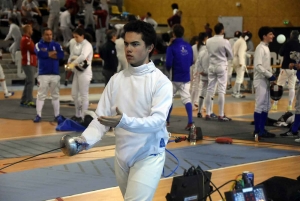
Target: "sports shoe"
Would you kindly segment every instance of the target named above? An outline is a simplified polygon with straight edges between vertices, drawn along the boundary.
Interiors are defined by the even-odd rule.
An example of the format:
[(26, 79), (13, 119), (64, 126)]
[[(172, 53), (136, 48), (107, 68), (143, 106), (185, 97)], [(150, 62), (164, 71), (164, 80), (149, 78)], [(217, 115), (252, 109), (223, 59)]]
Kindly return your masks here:
[(203, 118), (203, 117), (201, 113), (197, 113), (197, 117), (199, 118)]
[(25, 102), (21, 101), (20, 104), (21, 107), (28, 107), (27, 102)]
[(36, 108), (36, 104), (32, 101), (31, 101), (27, 103), (28, 108), (29, 107)]
[(58, 120), (63, 116), (59, 115), (54, 118), (54, 122), (58, 122)]
[(223, 117), (220, 116), (218, 117), (218, 121), (231, 121), (232, 119), (224, 115)]
[(253, 135), (255, 142), (259, 142), (261, 139), (259, 135), (259, 132), (254, 131), (253, 134)]
[(9, 97), (14, 95), (14, 92), (9, 92), (3, 96), (6, 98), (10, 98)]
[(210, 118), (214, 119), (218, 119), (218, 116), (216, 114), (212, 113), (210, 114)]
[(292, 111), (292, 106), (290, 104), (287, 108), (287, 111)]
[(186, 127), (185, 128), (186, 131), (189, 131), (193, 125), (193, 123), (188, 123)]
[(280, 134), (280, 136), (285, 137), (294, 136), (292, 137), (297, 137), (298, 136), (298, 132), (287, 131), (287, 132)]
[(208, 115), (206, 115), (205, 118), (205, 120), (211, 120), (211, 117)]
[(233, 87), (231, 85), (227, 85), (227, 90), (229, 90)]
[(296, 142), (300, 143), (300, 138), (296, 139), (295, 138), (295, 142)]
[(264, 138), (272, 138), (276, 137), (276, 135), (267, 131), (268, 130), (263, 130), (265, 131), (260, 131), (259, 133), (259, 137)]
[(32, 121), (35, 123), (37, 123), (41, 121), (41, 117), (38, 115), (36, 115), (35, 119)]
[(64, 83), (65, 86), (68, 86), (68, 82), (67, 79)]
[(234, 93), (231, 95), (235, 98), (245, 98), (245, 95), (238, 93)]
[(277, 110), (277, 105), (273, 104), (271, 110)]

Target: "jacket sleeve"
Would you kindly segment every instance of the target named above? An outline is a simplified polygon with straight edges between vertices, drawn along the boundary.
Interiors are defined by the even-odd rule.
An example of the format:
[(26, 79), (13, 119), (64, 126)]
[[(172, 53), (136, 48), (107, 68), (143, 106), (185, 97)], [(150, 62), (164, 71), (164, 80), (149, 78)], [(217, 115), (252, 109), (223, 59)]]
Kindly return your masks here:
[(225, 41), (225, 47), (224, 45), (226, 52), (227, 58), (228, 60), (232, 60), (233, 59), (233, 55), (231, 46), (229, 42), (229, 41), (224, 39)]
[(262, 61), (263, 55), (264, 53), (262, 48), (256, 48), (256, 50), (254, 56), (254, 68), (257, 72), (261, 74), (267, 78), (270, 78), (272, 75), (272, 73), (270, 72), (262, 66)]
[(172, 52), (172, 48), (170, 45), (167, 49), (166, 56), (166, 69), (169, 70), (172, 68), (173, 62), (174, 57)]
[(57, 59), (63, 59), (64, 57), (64, 52), (61, 45), (58, 43), (55, 44), (57, 53)]
[(9, 40), (12, 36), (12, 32), (13, 26), (11, 25), (9, 29), (9, 31), (5, 39), (3, 40), (5, 41)]
[(123, 113), (123, 115), (120, 123), (116, 126), (122, 128), (130, 132), (141, 133), (151, 133), (156, 132), (160, 130), (165, 126), (165, 122), (170, 108), (172, 104), (172, 84), (169, 80), (165, 79), (159, 83), (157, 83), (156, 89), (153, 96), (150, 115), (142, 118), (130, 117)]
[[(85, 138), (88, 144), (89, 144), (88, 148), (91, 148), (94, 144), (100, 140), (101, 140), (102, 136), (109, 130), (109, 127), (107, 126), (102, 125), (98, 120), (99, 119), (93, 119), (92, 121), (86, 129), (82, 134)], [(115, 76), (113, 76), (108, 83), (105, 88), (99, 100), (97, 108), (95, 112), (97, 116), (97, 117), (104, 116), (111, 116), (111, 97), (110, 92), (112, 88), (112, 80), (113, 80)]]
[(36, 54), (38, 58), (45, 58), (43, 59), (49, 58), (48, 51), (44, 51), (41, 49), (40, 48), (41, 44), (40, 46), (40, 43), (36, 43), (35, 48), (34, 49)]

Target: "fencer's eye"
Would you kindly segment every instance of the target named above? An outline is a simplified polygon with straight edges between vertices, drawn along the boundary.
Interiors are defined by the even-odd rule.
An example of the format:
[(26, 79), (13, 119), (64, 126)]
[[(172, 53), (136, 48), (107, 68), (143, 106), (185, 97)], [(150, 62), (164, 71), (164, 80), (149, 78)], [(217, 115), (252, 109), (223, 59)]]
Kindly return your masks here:
[(137, 42), (133, 42), (135, 43), (132, 43), (133, 48), (134, 47), (139, 45), (139, 43)]

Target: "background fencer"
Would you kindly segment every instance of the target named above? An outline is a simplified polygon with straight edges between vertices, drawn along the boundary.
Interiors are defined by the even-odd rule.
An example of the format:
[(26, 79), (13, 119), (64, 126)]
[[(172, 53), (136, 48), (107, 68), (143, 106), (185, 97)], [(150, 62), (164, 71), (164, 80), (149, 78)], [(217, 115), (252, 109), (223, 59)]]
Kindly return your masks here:
[[(295, 95), (295, 87), (297, 78), (296, 74), (296, 70), (292, 69), (289, 69), (289, 64), (292, 63), (297, 63), (300, 61), (296, 61), (292, 59), (291, 58), (291, 52), (300, 52), (300, 45), (298, 37), (299, 37), (299, 33), (297, 30), (293, 30), (290, 35), (290, 39), (282, 46), (279, 52), (280, 56), (283, 56), (283, 61), (282, 63), (280, 73), (277, 82), (278, 85), (285, 86), (287, 80), (288, 83), (289, 95), (288, 94), (289, 100), (287, 108), (287, 112), (292, 110), (292, 105)], [(277, 105), (278, 101), (274, 101), (272, 108), (273, 110), (277, 110)]]
[[(75, 115), (71, 118), (75, 121), (81, 122), (83, 117), (83, 111), (88, 110), (89, 102), (89, 90), (90, 82), (92, 78), (92, 67), (93, 49), (91, 43), (87, 41), (84, 37), (85, 31), (80, 28), (76, 28), (73, 32), (74, 39), (70, 40), (70, 55), (68, 60), (68, 64), (75, 66), (75, 68), (73, 68), (74, 74), (73, 78), (71, 94), (74, 101), (75, 107)], [(84, 69), (76, 67), (79, 64), (84, 61), (85, 59), (89, 65)]]
[(239, 39), (234, 43), (233, 48), (233, 55), (234, 57), (232, 63), (234, 68), (236, 72), (236, 80), (233, 88), (233, 92), (232, 96), (235, 98), (245, 98), (245, 96), (239, 92), (242, 84), (244, 80), (244, 75), (247, 67), (246, 66), (246, 56), (249, 57), (250, 57), (250, 55), (246, 53), (247, 49), (247, 47), (246, 40), (250, 37), (246, 34), (249, 32), (243, 32)]
[(48, 29), (49, 27), (52, 31), (53, 35), (53, 39), (56, 40), (57, 40), (58, 28), (59, 24), (60, 10), (60, 0), (48, 0), (48, 7), (49, 15), (47, 23)]
[(255, 90), (255, 108), (254, 115), (255, 129), (253, 134), (257, 142), (261, 138), (275, 137), (275, 134), (269, 132), (265, 129), (265, 125), (268, 115), (268, 113), (271, 107), (270, 88), (270, 81), (275, 81), (276, 77), (272, 73), (270, 54), (270, 51), (268, 46), (273, 40), (274, 36), (273, 32), (274, 32), (272, 28), (266, 26), (260, 28), (258, 34), (261, 40), (260, 44), (256, 47), (254, 57), (254, 79), (253, 83)]
[(16, 25), (16, 19), (14, 17), (10, 17), (9, 20), (9, 22), (10, 26), (9, 31), (5, 39), (3, 40), (6, 41), (12, 38), (13, 38), (14, 42), (12, 44), (9, 48), (9, 52), (11, 53), (12, 61), (15, 62), (15, 54), (17, 50), (20, 50), (20, 44), (22, 36), (21, 32), (20, 27)]
[(90, 24), (92, 25), (92, 29), (95, 30), (95, 23), (93, 13), (94, 15), (94, 10), (93, 6), (94, 0), (84, 0), (84, 6), (85, 14), (84, 12), (85, 20), (85, 28), (84, 26), (85, 30)]
[(96, 112), (98, 119), (94, 119), (80, 137), (74, 139), (80, 143), (79, 149), (90, 149), (108, 131), (110, 127), (115, 127), (114, 131), (116, 138), (115, 167), (115, 173), (118, 184), (125, 201), (141, 200), (148, 201), (152, 200), (161, 176), (165, 160), (165, 147), (169, 138), (165, 123), (167, 115), (172, 103), (172, 84), (169, 80), (154, 64), (149, 58), (153, 51), (156, 40), (156, 33), (151, 24), (139, 20), (129, 22), (124, 26), (125, 38), (125, 47), (126, 57), (129, 64), (128, 68), (115, 74), (110, 80), (108, 84), (105, 88), (97, 107)]
[[(228, 60), (227, 75), (227, 90), (228, 90), (232, 88), (231, 84), (231, 80), (233, 71), (233, 60)], [(229, 39), (229, 42), (231, 46), (232, 49), (234, 44), (237, 40), (238, 40), (242, 33), (240, 31), (236, 31), (234, 34), (234, 37)]]
[(42, 109), (44, 105), (44, 102), (47, 96), (48, 92), (50, 92), (52, 99), (52, 103), (54, 111), (54, 122), (59, 118), (60, 112), (59, 92), (60, 88), (60, 79), (59, 60), (64, 58), (64, 52), (60, 44), (52, 40), (53, 35), (52, 34), (52, 30), (49, 28), (44, 28), (42, 38), (35, 46), (35, 50), (38, 60), (38, 80), (39, 84), (37, 97), (36, 102), (36, 107), (37, 115), (33, 121), (36, 123), (41, 121), (42, 113)]
[(216, 35), (208, 39), (206, 45), (208, 51), (209, 57), (208, 81), (208, 85), (206, 98), (205, 102), (206, 108), (206, 120), (210, 120), (211, 118), (210, 116), (212, 112), (211, 109), (212, 100), (214, 93), (215, 89), (215, 85), (218, 84), (218, 100), (219, 112), (218, 121), (229, 121), (232, 119), (225, 116), (224, 112), (225, 96), (226, 92), (227, 76), (227, 64), (228, 66), (227, 60), (233, 59), (232, 50), (228, 40), (224, 39), (224, 27), (222, 23), (217, 23), (214, 28)]

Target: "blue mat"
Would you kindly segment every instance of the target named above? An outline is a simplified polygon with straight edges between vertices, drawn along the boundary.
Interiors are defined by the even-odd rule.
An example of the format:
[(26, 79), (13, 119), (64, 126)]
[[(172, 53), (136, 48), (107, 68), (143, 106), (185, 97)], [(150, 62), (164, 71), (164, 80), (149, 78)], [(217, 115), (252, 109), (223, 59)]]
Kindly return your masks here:
[[(83, 162), (36, 169), (27, 171), (5, 174), (0, 175), (0, 200), (11, 201), (39, 201), (72, 195), (102, 189), (113, 187), (117, 186), (114, 173), (114, 157), (109, 158)], [(179, 160), (180, 165), (173, 176), (182, 175), (184, 169), (188, 169), (192, 165), (199, 165), (205, 170), (220, 168), (247, 163), (295, 155), (299, 155), (300, 151), (284, 150), (247, 146), (219, 144), (208, 144), (175, 149), (170, 150)], [(177, 162), (171, 155), (166, 153), (165, 174), (169, 174), (176, 166)]]

